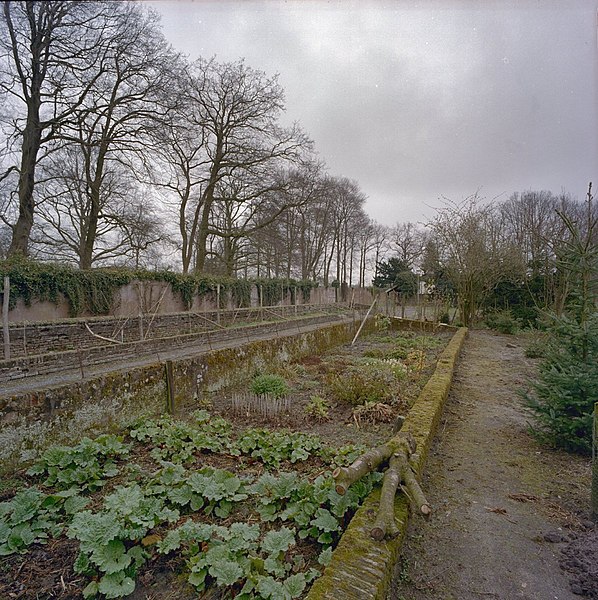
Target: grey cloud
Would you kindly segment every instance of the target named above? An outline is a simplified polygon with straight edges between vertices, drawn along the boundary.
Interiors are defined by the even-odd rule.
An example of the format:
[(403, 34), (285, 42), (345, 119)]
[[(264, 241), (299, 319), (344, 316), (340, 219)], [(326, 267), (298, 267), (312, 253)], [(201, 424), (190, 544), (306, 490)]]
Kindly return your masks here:
[(367, 2), (288, 1), (220, 2), (206, 0), (201, 2), (152, 2), (162, 14), (166, 34), (176, 46), (191, 54), (217, 55), (220, 60), (247, 59), (248, 64), (272, 74), (278, 72), (287, 93), (288, 121), (300, 120), (333, 173), (358, 180), (367, 197), (371, 215), (386, 223), (404, 219), (419, 219), (441, 194), (462, 197), (481, 187), (488, 197), (533, 187), (558, 191), (563, 187), (581, 197), (588, 180), (598, 175), (598, 100), (596, 26), (596, 0), (572, 0), (568, 2), (503, 1)]

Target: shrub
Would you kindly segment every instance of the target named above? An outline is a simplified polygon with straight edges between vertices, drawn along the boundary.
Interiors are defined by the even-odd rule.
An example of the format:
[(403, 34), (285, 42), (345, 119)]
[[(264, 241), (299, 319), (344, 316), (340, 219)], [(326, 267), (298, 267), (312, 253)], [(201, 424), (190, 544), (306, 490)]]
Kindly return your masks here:
[(376, 361), (371, 363), (352, 367), (340, 375), (334, 375), (329, 378), (327, 385), (329, 391), (337, 400), (355, 405), (359, 405), (368, 402), (391, 402), (397, 393), (398, 379), (393, 365), (388, 365), (381, 361)]
[(254, 378), (251, 383), (251, 391), (257, 395), (268, 395), (274, 398), (280, 398), (288, 395), (290, 390), (288, 385), (285, 380), (281, 376), (274, 374), (262, 374), (255, 377)]
[(534, 383), (532, 393), (527, 396), (528, 403), (534, 412), (539, 426), (532, 430), (538, 438), (551, 444), (571, 451), (587, 454), (591, 451), (592, 433), (592, 416), (594, 403), (598, 401), (598, 313), (594, 313), (593, 317), (587, 320), (582, 328), (574, 319), (565, 317), (555, 318), (555, 323), (549, 331), (551, 337), (544, 350), (544, 359), (540, 365), (538, 381)]
[(544, 358), (546, 355), (546, 351), (547, 339), (545, 335), (536, 335), (529, 340), (525, 349), (525, 356), (532, 359), (539, 358)]
[(539, 426), (534, 431), (538, 437), (568, 450), (589, 454), (592, 446), (592, 427), (594, 403), (598, 401), (598, 313), (595, 308), (598, 297), (598, 247), (594, 241), (598, 228), (598, 222), (592, 219), (592, 200), (590, 183), (587, 208), (588, 222), (584, 232), (564, 214), (558, 213), (570, 233), (570, 240), (564, 241), (559, 253), (559, 267), (567, 281), (570, 292), (566, 300), (565, 312), (561, 315), (552, 315), (547, 331), (549, 341), (544, 359), (540, 366), (539, 379), (533, 387), (533, 392), (527, 396), (530, 406), (535, 413)]
[(490, 313), (485, 317), (485, 322), (488, 327), (497, 331), (500, 333), (512, 335), (516, 333), (519, 326), (518, 322), (508, 310), (498, 311)]

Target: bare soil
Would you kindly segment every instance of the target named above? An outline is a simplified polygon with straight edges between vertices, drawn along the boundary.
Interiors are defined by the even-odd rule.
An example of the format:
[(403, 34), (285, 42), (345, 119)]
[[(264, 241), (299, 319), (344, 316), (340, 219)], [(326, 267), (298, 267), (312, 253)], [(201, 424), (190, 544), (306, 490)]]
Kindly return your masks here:
[(430, 520), (412, 519), (389, 595), (389, 600), (476, 600), (485, 599), (570, 600), (581, 597), (598, 598), (598, 531), (589, 519), (590, 460), (547, 448), (539, 444), (529, 432), (530, 417), (519, 394), (528, 387), (538, 363), (524, 356), (525, 338), (474, 330), (466, 340), (437, 440), (429, 458), (423, 486), (435, 510)]

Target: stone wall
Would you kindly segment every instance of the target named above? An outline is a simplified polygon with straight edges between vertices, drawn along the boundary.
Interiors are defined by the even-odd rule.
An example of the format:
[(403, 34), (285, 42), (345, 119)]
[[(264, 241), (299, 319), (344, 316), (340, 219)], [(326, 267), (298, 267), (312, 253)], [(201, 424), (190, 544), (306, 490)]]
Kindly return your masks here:
[[(171, 290), (170, 283), (155, 281), (134, 281), (118, 289), (114, 296), (112, 308), (109, 316), (136, 318), (141, 314), (160, 314), (214, 311), (218, 308), (216, 293), (195, 297), (190, 310), (186, 311), (181, 298)], [(9, 323), (21, 323), (44, 322), (67, 319), (70, 315), (67, 300), (62, 297), (57, 304), (33, 300), (29, 307), (19, 297), (14, 308), (9, 311)], [(318, 287), (310, 289), (310, 298), (304, 301), (301, 289), (296, 290), (296, 304), (333, 304), (342, 300), (339, 289)], [(373, 297), (371, 290), (366, 288), (356, 288), (346, 291), (344, 300), (348, 303), (359, 304), (371, 304)], [(260, 305), (256, 284), (251, 287), (251, 306), (256, 308)], [(292, 306), (291, 297), (288, 293), (278, 304), (278, 306)], [(230, 304), (222, 308), (234, 309)], [(81, 315), (88, 318), (92, 315)]]
[[(260, 309), (256, 308), (231, 310), (190, 311), (167, 314), (147, 314), (120, 318), (111, 316), (68, 319), (57, 321), (28, 322), (12, 323), (9, 328), (11, 358), (15, 358), (71, 350), (82, 351), (89, 348), (105, 346), (108, 342), (93, 335), (111, 339), (123, 343), (171, 337), (179, 335), (199, 333), (235, 324), (280, 318), (293, 318), (323, 308), (335, 309), (337, 305), (300, 305), (275, 307), (271, 309)], [(0, 348), (3, 348), (3, 333), (0, 328)]]
[[(395, 538), (378, 542), (369, 535), (378, 509), (380, 492), (379, 488), (374, 490), (357, 511), (334, 551), (330, 565), (309, 591), (306, 600), (365, 600), (386, 600), (393, 571), (407, 528), (409, 517), (409, 504), (405, 495), (398, 492), (395, 498), (395, 523), (399, 533)], [(411, 432), (416, 439), (418, 459), (414, 466), (419, 476), (423, 470), (429, 449), (436, 431), (451, 384), (454, 367), (467, 333), (467, 328), (453, 329), (457, 331), (439, 358), (435, 372), (424, 387), (405, 419), (401, 432)], [(392, 319), (397, 327), (403, 328), (407, 323)], [(418, 327), (419, 323), (413, 323), (412, 327)]]
[[(307, 355), (320, 353), (330, 347), (343, 344), (351, 340), (360, 322), (356, 321), (340, 323), (303, 332), (291, 331), (277, 331), (276, 337), (237, 344), (173, 361), (176, 412), (187, 412), (198, 407), (198, 399), (222, 387), (247, 378), (257, 368), (270, 364), (287, 361)], [(132, 415), (139, 411), (164, 412), (167, 405), (164, 361), (149, 365), (112, 372), (64, 385), (57, 385), (33, 392), (20, 393), (0, 398), (0, 431), (29, 424), (59, 420), (65, 422), (71, 415), (91, 405), (99, 405), (118, 402), (122, 408)], [(371, 318), (365, 325), (365, 332), (373, 330), (375, 321)]]
[[(0, 384), (26, 378), (65, 372), (76, 368), (84, 378), (97, 365), (109, 363), (119, 363), (126, 364), (145, 356), (156, 355), (156, 359), (160, 361), (160, 353), (171, 353), (178, 349), (191, 350), (195, 347), (204, 348), (238, 340), (246, 341), (257, 335), (269, 335), (276, 336), (283, 332), (291, 330), (295, 331), (322, 322), (330, 322), (331, 314), (322, 314), (312, 316), (308, 315), (289, 320), (278, 320), (272, 323), (257, 323), (250, 325), (237, 324), (227, 328), (215, 329), (213, 323), (207, 330), (201, 322), (197, 330), (186, 334), (187, 324), (183, 321), (183, 331), (174, 324), (172, 330), (163, 328), (163, 336), (127, 342), (120, 344), (110, 344), (93, 337), (83, 329), (65, 330), (70, 334), (69, 345), (78, 343), (79, 338), (73, 333), (82, 335), (82, 344), (75, 349), (57, 350), (0, 361)], [(38, 333), (42, 336), (46, 335), (47, 339), (40, 339), (40, 345), (57, 338), (56, 328), (50, 325), (39, 328)], [(266, 321), (272, 321), (272, 316)], [(60, 334), (66, 338), (66, 333)]]

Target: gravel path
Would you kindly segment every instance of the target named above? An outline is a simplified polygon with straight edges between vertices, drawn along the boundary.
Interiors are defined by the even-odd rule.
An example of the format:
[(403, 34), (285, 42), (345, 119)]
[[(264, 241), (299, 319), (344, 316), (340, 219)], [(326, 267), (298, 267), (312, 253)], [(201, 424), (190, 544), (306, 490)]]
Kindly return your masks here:
[(580, 597), (571, 592), (568, 574), (560, 569), (561, 550), (569, 539), (578, 536), (565, 527), (584, 528), (576, 512), (583, 514), (589, 502), (589, 465), (587, 460), (549, 450), (537, 444), (527, 431), (528, 417), (517, 392), (527, 385), (528, 377), (534, 370), (533, 361), (526, 359), (520, 339), (484, 332), (471, 332), (465, 344), (436, 444), (429, 458), (424, 488), (435, 510), (430, 520), (412, 519), (402, 556), (397, 566), (389, 600), (477, 600), (485, 599), (570, 600)]

